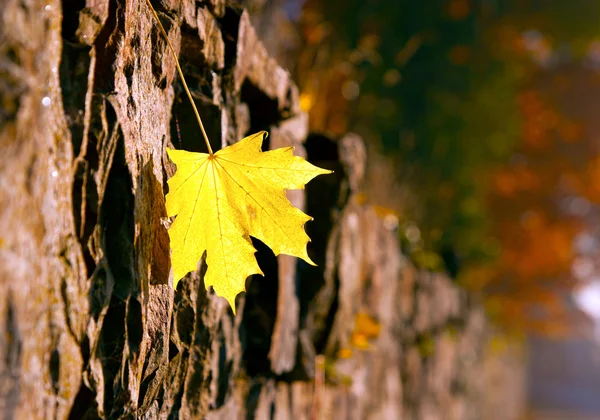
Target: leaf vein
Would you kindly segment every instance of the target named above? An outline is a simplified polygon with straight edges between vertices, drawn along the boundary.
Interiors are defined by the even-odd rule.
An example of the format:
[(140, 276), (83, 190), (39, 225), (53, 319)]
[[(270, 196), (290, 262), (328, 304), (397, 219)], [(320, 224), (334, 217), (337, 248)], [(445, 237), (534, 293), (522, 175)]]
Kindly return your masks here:
[[(219, 200), (217, 187), (216, 183), (215, 166), (213, 163), (212, 167), (213, 175), (213, 182), (215, 190), (215, 193), (218, 224), (219, 228), (220, 238), (221, 252), (222, 250), (223, 265), (225, 272), (225, 277), (229, 279), (228, 268), (226, 262), (224, 247), (223, 238), (223, 231), (221, 223), (221, 215), (219, 205)], [(215, 164), (217, 161), (215, 158), (214, 160)]]
[[(257, 199), (253, 197), (251, 192), (246, 190), (225, 168), (222, 164), (218, 162), (218, 159), (215, 159), (215, 161), (232, 180), (245, 192), (246, 192), (247, 196), (251, 197), (261, 209), (261, 211), (268, 215), (269, 217), (278, 228), (287, 238), (290, 241), (288, 242), (293, 244), (293, 240), (285, 230), (278, 224), (276, 220), (260, 203)], [(256, 188), (256, 186), (242, 171), (242, 175), (244, 175), (248, 181), (252, 183)]]
[[(187, 241), (187, 237), (191, 226), (196, 207), (198, 202), (199, 196), (203, 186), (204, 179), (205, 179), (208, 166), (207, 166), (204, 174), (200, 183), (200, 185), (197, 192), (196, 197), (188, 225), (187, 224), (186, 234), (185, 234), (183, 243), (185, 245)], [(184, 182), (186, 182), (190, 178), (188, 177)], [(184, 184), (182, 182), (182, 184), (180, 186)], [(203, 166), (202, 164), (201, 167)], [(196, 172), (198, 171), (193, 171)]]

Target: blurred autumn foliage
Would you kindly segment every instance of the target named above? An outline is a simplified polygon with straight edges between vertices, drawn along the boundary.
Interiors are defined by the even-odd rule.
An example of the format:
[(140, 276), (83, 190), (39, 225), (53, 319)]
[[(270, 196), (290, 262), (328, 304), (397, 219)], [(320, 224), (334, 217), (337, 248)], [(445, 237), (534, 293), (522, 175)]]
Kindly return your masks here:
[[(594, 117), (590, 85), (598, 85), (596, 70), (589, 66), (596, 36), (600, 34), (600, 2), (551, 0), (450, 0), (414, 1), (306, 0), (297, 26), (300, 33), (294, 72), (301, 89), (301, 105), (310, 115), (311, 130), (336, 137), (352, 130), (365, 138), (371, 150), (369, 180), (363, 191), (370, 201), (397, 213), (405, 248), (417, 263), (434, 270), (447, 270), (469, 288), (482, 294), (491, 315), (508, 326), (561, 335), (572, 322), (568, 294), (574, 284), (570, 271), (575, 254), (573, 239), (589, 225), (592, 204), (600, 202), (600, 156), (594, 135), (586, 128)], [(578, 83), (580, 95), (572, 94)]]

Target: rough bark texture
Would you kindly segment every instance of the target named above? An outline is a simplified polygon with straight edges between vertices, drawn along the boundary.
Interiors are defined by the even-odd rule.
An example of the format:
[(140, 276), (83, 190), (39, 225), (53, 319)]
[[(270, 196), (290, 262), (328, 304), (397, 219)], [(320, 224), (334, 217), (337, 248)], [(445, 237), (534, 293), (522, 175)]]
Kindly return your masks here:
[(269, 148), (291, 145), (318, 165), (336, 170), (335, 175), (318, 178), (304, 191), (289, 193), (290, 200), (317, 219), (306, 227), (313, 241), (308, 252), (319, 267), (313, 268), (284, 255), (277, 258), (257, 241), (259, 263), (267, 275), (249, 280), (248, 292), (238, 298), (238, 315), (234, 317), (226, 302), (203, 288), (204, 265), (181, 281), (177, 291), (172, 290), (164, 196), (167, 180), (174, 170), (165, 153), (166, 146), (198, 151), (203, 145), (191, 110), (175, 76), (175, 63), (143, 0), (43, 0), (7, 0), (0, 3), (0, 148), (0, 413), (5, 419), (70, 418), (233, 418), (514, 419), (521, 408), (522, 372), (519, 352), (489, 353), (491, 330), (480, 307), (443, 275), (417, 270), (400, 254), (395, 218), (359, 201), (357, 194), (365, 169), (364, 144), (352, 134), (337, 142), (307, 132), (307, 116), (299, 110), (297, 88), (259, 40), (246, 11), (223, 0), (153, 2), (180, 58), (215, 149), (238, 140), (249, 132), (269, 129)]

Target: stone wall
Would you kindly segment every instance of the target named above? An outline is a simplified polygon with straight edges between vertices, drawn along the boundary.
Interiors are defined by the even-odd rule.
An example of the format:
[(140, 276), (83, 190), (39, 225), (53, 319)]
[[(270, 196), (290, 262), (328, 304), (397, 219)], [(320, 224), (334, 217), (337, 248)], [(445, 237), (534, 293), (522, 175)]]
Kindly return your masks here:
[[(262, 377), (246, 376), (240, 384), (240, 395), (223, 408), (224, 418), (252, 418), (311, 419), (315, 418), (448, 420), (455, 419), (518, 419), (522, 414), (526, 398), (523, 348), (494, 331), (487, 321), (482, 306), (445, 275), (415, 268), (400, 252), (398, 238), (398, 222), (395, 216), (363, 202), (357, 188), (364, 173), (364, 149), (357, 136), (349, 135), (340, 140), (338, 157), (345, 175), (340, 187), (344, 199), (332, 208), (333, 221), (324, 255), (322, 285), (307, 303), (306, 317), (301, 316), (296, 367), (291, 372), (278, 375), (274, 368)], [(306, 192), (309, 208), (313, 199), (322, 204), (329, 186), (316, 181)], [(312, 286), (321, 279), (312, 273), (306, 276), (300, 271), (298, 289)], [(250, 355), (245, 363), (253, 363)], [(256, 405), (249, 404), (255, 398)]]
[[(165, 154), (166, 146), (196, 151), (203, 147), (199, 131), (176, 75), (174, 62), (143, 0), (27, 1), (8, 0), (0, 3), (0, 143), (3, 151), (0, 168), (0, 411), (4, 418), (333, 418), (488, 418), (489, 382), (483, 373), (491, 330), (479, 305), (444, 276), (414, 269), (399, 252), (395, 219), (362, 202), (358, 193), (365, 170), (364, 144), (352, 134), (337, 142), (307, 132), (307, 117), (298, 107), (298, 91), (287, 72), (267, 54), (243, 8), (223, 0), (154, 2), (179, 57), (214, 148), (235, 142), (246, 133), (269, 129), (269, 148), (294, 145), (297, 153), (337, 172), (310, 183), (306, 191), (289, 192), (290, 200), (316, 218), (306, 227), (312, 239), (308, 252), (319, 267), (313, 268), (284, 255), (277, 258), (257, 241), (258, 260), (266, 276), (249, 280), (246, 294), (239, 297), (237, 316), (201, 282), (205, 266), (182, 280), (173, 292), (164, 198), (166, 181), (175, 169)], [(516, 388), (512, 381), (492, 392), (506, 396)], [(509, 373), (519, 377), (520, 365), (515, 362)]]

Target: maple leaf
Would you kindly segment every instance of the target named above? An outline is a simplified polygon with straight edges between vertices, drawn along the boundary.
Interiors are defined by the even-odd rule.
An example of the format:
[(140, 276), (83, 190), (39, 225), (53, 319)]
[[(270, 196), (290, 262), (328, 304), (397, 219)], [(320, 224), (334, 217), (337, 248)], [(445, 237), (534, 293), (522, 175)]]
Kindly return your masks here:
[(235, 313), (235, 296), (245, 290), (245, 279), (252, 274), (263, 274), (256, 261), (250, 236), (257, 238), (271, 248), (275, 255), (286, 254), (298, 257), (313, 265), (305, 249), (309, 238), (304, 230), (304, 224), (312, 218), (293, 206), (286, 197), (285, 190), (303, 189), (305, 184), (318, 175), (332, 172), (317, 167), (292, 153), (293, 147), (283, 148), (265, 152), (261, 151), (262, 142), (268, 133), (263, 131), (246, 138), (213, 154), (198, 153), (167, 149), (169, 157), (178, 166), (175, 175), (168, 180), (169, 192), (165, 198), (168, 217), (177, 216), (169, 230), (172, 253), (172, 265), (174, 272), (174, 289), (180, 279), (189, 272), (197, 269), (198, 263), (206, 250), (206, 261), (208, 268), (204, 278), (205, 287), (213, 286), (217, 295), (226, 298)]

